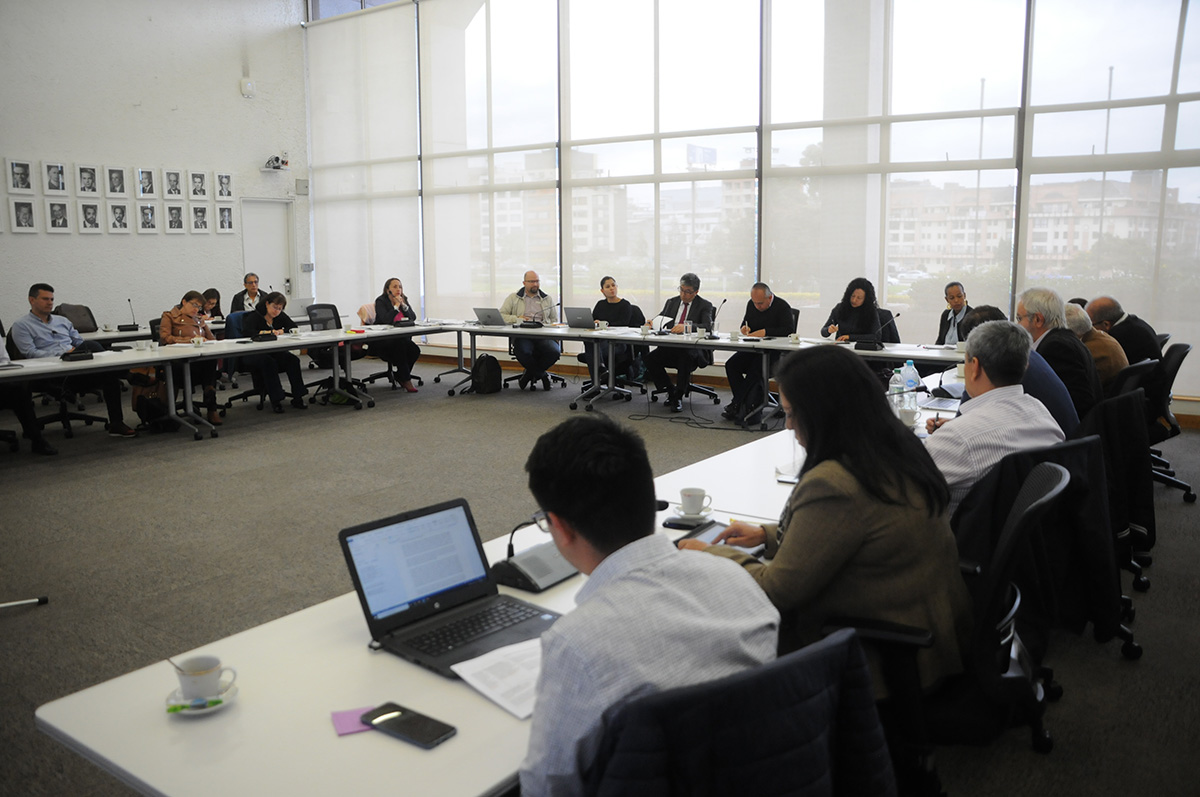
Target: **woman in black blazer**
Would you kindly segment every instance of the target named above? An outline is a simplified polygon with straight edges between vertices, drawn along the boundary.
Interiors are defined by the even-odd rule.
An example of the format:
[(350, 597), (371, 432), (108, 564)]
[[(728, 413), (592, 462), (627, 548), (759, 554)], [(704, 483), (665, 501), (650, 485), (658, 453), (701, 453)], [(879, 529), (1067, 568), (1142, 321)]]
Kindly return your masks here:
[[(307, 391), (303, 378), (299, 359), (293, 352), (280, 350), (246, 357), (245, 363), (268, 395), (274, 412), (282, 414), (285, 395), (279, 376), (282, 371), (287, 373), (291, 390), (291, 404), (296, 409), (303, 410), (308, 408), (303, 398)], [(286, 298), (280, 291), (267, 294), (257, 310), (246, 311), (242, 317), (242, 332), (245, 336), (252, 337), (265, 333), (272, 333), (278, 336), (296, 328), (295, 322), (283, 311), (287, 302)]]
[[(410, 337), (388, 339), (369, 344), (368, 348), (371, 354), (391, 364), (395, 372), (393, 377), (407, 392), (414, 393), (418, 392), (411, 379), (412, 368), (420, 356), (420, 350)], [(385, 283), (382, 294), (375, 299), (375, 324), (393, 325), (405, 321), (415, 321), (416, 314), (403, 291), (402, 282), (397, 278), (389, 278)]]

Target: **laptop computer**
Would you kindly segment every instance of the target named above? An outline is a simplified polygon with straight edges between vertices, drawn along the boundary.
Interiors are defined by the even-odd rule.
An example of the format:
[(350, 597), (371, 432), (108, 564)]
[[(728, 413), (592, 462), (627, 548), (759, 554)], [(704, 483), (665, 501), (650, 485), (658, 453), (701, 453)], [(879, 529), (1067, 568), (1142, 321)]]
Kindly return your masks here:
[(580, 329), (595, 329), (595, 324), (591, 309), (582, 307), (564, 307), (564, 314), (569, 327)]
[(480, 325), (487, 326), (509, 326), (497, 308), (473, 308)]
[(383, 649), (450, 678), (457, 677), (449, 667), (504, 646), (539, 637), (560, 615), (529, 603), (498, 593), (496, 582), (488, 567), (477, 528), (465, 499), (457, 499), (341, 530), (339, 540), (373, 640), (371, 649)]

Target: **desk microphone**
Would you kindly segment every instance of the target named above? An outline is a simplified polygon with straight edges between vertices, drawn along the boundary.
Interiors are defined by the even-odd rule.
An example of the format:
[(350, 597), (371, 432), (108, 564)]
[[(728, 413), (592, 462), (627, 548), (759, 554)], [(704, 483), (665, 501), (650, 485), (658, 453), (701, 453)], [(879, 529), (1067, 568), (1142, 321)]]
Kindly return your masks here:
[(712, 322), (712, 329), (709, 330), (709, 334), (704, 338), (710, 340), (718, 339), (718, 335), (715, 332), (717, 317), (727, 300), (725, 297), (714, 312)]
[(855, 343), (855, 350), (879, 351), (885, 348), (883, 342), (878, 339), (883, 329), (892, 324), (900, 317), (901, 313), (898, 312), (893, 315), (885, 322), (879, 326), (875, 332), (876, 340), (869, 340), (859, 341)]
[(127, 298), (127, 302), (130, 310), (133, 323), (131, 324), (119, 324), (117, 327), (118, 331), (126, 332), (129, 331), (137, 331), (139, 328), (132, 305), (131, 298)]
[(552, 540), (526, 550), (517, 556), (514, 552), (513, 537), (518, 529), (531, 525), (526, 520), (515, 526), (510, 534), (506, 559), (499, 561), (492, 565), (491, 572), (499, 584), (532, 592), (539, 592), (577, 573), (577, 569), (564, 559)]

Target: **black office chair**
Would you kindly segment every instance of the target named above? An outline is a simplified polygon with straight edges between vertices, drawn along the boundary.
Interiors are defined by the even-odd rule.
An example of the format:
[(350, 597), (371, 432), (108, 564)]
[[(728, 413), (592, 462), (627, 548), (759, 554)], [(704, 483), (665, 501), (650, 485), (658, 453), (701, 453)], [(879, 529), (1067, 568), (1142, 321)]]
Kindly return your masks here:
[[(599, 374), (602, 381), (607, 379), (610, 366), (615, 369), (614, 378), (614, 385), (621, 388), (642, 390), (643, 384), (639, 379), (641, 367), (640, 358), (644, 351), (648, 351), (648, 347), (623, 343), (624, 351), (617, 354), (615, 363), (605, 363)], [(598, 356), (603, 347), (598, 343), (585, 344), (585, 351), (577, 355), (577, 361), (590, 367), (590, 356)], [(645, 317), (639, 306), (631, 304), (631, 314), (628, 327), (642, 327), (645, 323)], [(594, 386), (590, 377), (582, 383), (580, 390), (581, 396), (590, 392)], [(632, 395), (628, 393), (613, 393), (612, 397), (614, 401), (623, 398), (628, 401), (632, 399)]]
[(1141, 361), (1129, 365), (1120, 371), (1113, 380), (1107, 393), (1108, 398), (1125, 394), (1145, 386), (1146, 381), (1160, 365), (1160, 361), (1147, 358)]
[(1071, 479), (1067, 469), (1054, 463), (1040, 463), (1028, 473), (1010, 508), (988, 563), (962, 563), (973, 598), (973, 631), (961, 674), (944, 680), (932, 694), (922, 694), (916, 652), (933, 644), (932, 635), (926, 630), (882, 621), (848, 617), (830, 618), (824, 630), (854, 628), (865, 645), (878, 651), (889, 698), (879, 707), (901, 795), (936, 795), (942, 792), (933, 759), (933, 746), (959, 744), (987, 745), (1015, 723), (1030, 726), (1032, 748), (1044, 754), (1053, 749), (1053, 741), (1043, 722), (1045, 703), (1060, 698), (1062, 689), (1053, 679), (1053, 671), (1035, 664), (1016, 626), (1022, 595), (1015, 581), (1020, 558), (1040, 530), (1043, 517), (1060, 497)]
[[(229, 396), (224, 404), (224, 409), (232, 408), (234, 400), (240, 400), (244, 403), (251, 398), (257, 399), (256, 409), (261, 411), (265, 407), (266, 397), (266, 391), (245, 364), (245, 357), (230, 357), (224, 359), (225, 371), (230, 376), (232, 387), (238, 388), (237, 375), (242, 374), (251, 376), (251, 389)], [(247, 312), (257, 311), (236, 311), (228, 314), (225, 319), (224, 334), (225, 339), (234, 339), (246, 337), (243, 327), (243, 319)]]
[[(720, 404), (721, 400), (714, 389), (698, 384), (689, 379), (688, 387), (683, 393), (681, 398), (687, 397), (694, 393), (705, 396), (711, 399), (714, 404)], [(668, 394), (669, 390), (661, 390), (655, 389), (650, 391), (649, 397), (651, 402), (657, 402), (660, 395)], [(707, 365), (712, 365), (714, 361), (712, 350), (706, 350)], [(647, 392), (647, 388), (644, 384), (641, 390), (643, 394)]]
[[(386, 366), (385, 370), (375, 372), (362, 378), (363, 384), (372, 384), (381, 379), (386, 379), (392, 390), (397, 390), (402, 385), (396, 380), (394, 367), (391, 362), (384, 360)], [(361, 305), (357, 313), (360, 320), (364, 325), (374, 324), (374, 305), (369, 303)], [(413, 372), (410, 377), (419, 387), (424, 385), (423, 379)], [(378, 356), (372, 351), (373, 345), (369, 343), (365, 345), (367, 356)]]
[[(333, 399), (335, 404), (344, 399), (358, 409), (362, 409), (363, 405), (360, 395), (368, 395), (365, 384), (351, 375), (342, 363), (339, 370), (344, 374), (335, 384), (332, 375), (305, 385), (312, 391), (308, 403), (313, 404), (319, 400), (324, 405)], [(351, 360), (360, 359), (364, 356), (361, 345), (344, 342), (335, 345), (315, 347), (307, 350), (310, 360), (310, 368), (317, 367), (332, 370), (335, 358), (340, 359), (340, 346), (350, 346)], [(336, 305), (328, 303), (314, 303), (307, 308), (311, 328), (316, 331), (341, 329), (341, 318)], [(368, 396), (367, 406), (374, 407), (374, 400)]]
[(584, 777), (584, 793), (598, 797), (633, 794), (783, 795), (896, 795), (896, 786), (874, 700), (865, 656), (852, 630), (844, 630), (821, 641), (760, 666), (711, 682), (662, 691), (635, 700), (604, 716), (604, 731), (596, 758)]
[[(1181, 430), (1177, 420), (1171, 411), (1172, 391), (1174, 381), (1185, 358), (1192, 348), (1190, 344), (1179, 343), (1171, 345), (1163, 354), (1161, 383), (1150, 397), (1150, 409), (1148, 417), (1150, 421), (1149, 441), (1152, 446), (1179, 435)], [(1188, 503), (1195, 503), (1197, 496), (1190, 484), (1179, 479), (1160, 450), (1151, 448), (1153, 467), (1153, 479), (1157, 482), (1183, 491), (1183, 500)]]
[(62, 303), (53, 310), (53, 314), (67, 318), (79, 333), (88, 333), (98, 331), (99, 327), (90, 308), (85, 305)]
[(1171, 337), (1171, 333), (1157, 333), (1156, 336), (1159, 346), (1160, 350), (1165, 348)]

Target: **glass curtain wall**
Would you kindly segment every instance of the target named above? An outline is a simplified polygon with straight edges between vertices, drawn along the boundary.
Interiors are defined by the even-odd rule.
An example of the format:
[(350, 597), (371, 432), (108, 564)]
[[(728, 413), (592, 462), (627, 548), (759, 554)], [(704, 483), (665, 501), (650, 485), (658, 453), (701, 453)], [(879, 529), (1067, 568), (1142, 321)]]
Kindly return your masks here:
[[(432, 317), (469, 317), (471, 306), (499, 304), (530, 267), (540, 272), (544, 287), (568, 305), (593, 305), (602, 275), (616, 276), (622, 293), (652, 316), (686, 270), (698, 272), (709, 300), (729, 299), (724, 328), (736, 323), (751, 282), (761, 278), (801, 311), (800, 332), (813, 336), (851, 277), (868, 276), (908, 342), (933, 339), (947, 281), (964, 281), (970, 302), (1010, 309), (1014, 293), (1034, 284), (1051, 285), (1068, 298), (1109, 293), (1176, 340), (1197, 340), (1200, 279), (1200, 23), (1182, 0), (1150, 0), (1133, 7), (1115, 0), (1034, 0), (1027, 26), (1025, 0), (431, 0), (420, 5), (421, 171), (414, 169), (416, 97), (412, 32), (402, 25), (324, 33), (371, 11), (309, 28), (318, 271), (351, 267), (356, 292), (378, 293), (379, 262), (416, 263), (416, 183), (420, 176), (426, 311)], [(1200, 362), (1186, 363), (1175, 392), (1200, 396)], [(322, 126), (335, 120), (347, 130), (334, 142)], [(378, 11), (413, 19), (411, 6)], [(345, 39), (344, 55), (317, 52)], [(379, 231), (385, 217), (397, 248)]]

